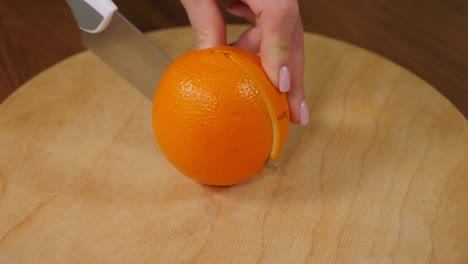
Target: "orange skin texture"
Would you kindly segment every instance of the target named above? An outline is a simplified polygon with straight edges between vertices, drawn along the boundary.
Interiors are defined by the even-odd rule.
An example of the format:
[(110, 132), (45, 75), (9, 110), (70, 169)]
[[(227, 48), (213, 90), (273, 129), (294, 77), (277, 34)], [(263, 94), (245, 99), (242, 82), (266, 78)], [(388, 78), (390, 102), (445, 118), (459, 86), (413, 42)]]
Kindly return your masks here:
[(288, 107), (286, 96), (278, 91), (269, 80), (262, 68), (258, 56), (236, 47), (221, 46), (212, 48), (187, 52), (172, 62), (161, 78), (154, 97), (152, 111), (154, 136), (161, 150), (170, 163), (185, 175), (202, 184), (220, 186), (227, 186), (240, 183), (263, 171), (267, 158), (276, 159), (285, 143), (289, 124)]

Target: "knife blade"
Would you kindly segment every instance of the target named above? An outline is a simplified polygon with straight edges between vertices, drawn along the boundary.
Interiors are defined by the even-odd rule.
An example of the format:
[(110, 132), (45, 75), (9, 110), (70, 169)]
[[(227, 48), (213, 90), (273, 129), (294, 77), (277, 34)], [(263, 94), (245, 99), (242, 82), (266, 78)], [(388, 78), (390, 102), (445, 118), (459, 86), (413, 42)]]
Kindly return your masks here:
[(145, 96), (152, 101), (158, 83), (161, 76), (172, 61), (168, 55), (152, 41), (148, 38), (119, 12), (116, 5), (111, 0), (66, 0), (81, 30), (81, 37), (83, 45), (97, 56), (114, 70), (122, 77), (131, 84)]

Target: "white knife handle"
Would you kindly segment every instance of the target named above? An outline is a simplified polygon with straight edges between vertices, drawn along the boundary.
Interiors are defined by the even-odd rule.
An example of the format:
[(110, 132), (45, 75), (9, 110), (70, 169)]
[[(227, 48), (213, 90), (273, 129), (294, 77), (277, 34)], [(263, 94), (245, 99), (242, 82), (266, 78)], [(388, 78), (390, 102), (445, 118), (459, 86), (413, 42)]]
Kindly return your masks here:
[(66, 0), (71, 9), (74, 16), (81, 30), (91, 33), (98, 33), (103, 31), (107, 27), (111, 20), (113, 15), (117, 10), (117, 6), (110, 0)]

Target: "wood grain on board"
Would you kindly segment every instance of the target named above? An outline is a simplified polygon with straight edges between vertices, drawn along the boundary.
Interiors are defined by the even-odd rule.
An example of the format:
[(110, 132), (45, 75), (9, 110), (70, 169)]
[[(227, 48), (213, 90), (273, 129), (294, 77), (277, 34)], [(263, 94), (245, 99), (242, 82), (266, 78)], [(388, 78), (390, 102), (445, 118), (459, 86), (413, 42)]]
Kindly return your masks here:
[[(164, 158), (154, 140), (151, 127), (151, 103), (92, 54), (84, 52), (61, 62), (22, 86), (0, 105), (0, 263), (7, 263), (353, 263), (466, 263), (468, 259), (468, 123), (455, 107), (426, 82), (393, 63), (359, 48), (316, 35), (306, 34), (306, 56), (310, 62), (306, 69), (307, 99), (311, 114), (311, 123), (306, 127), (292, 126), (286, 147), (278, 162), (280, 171), (267, 171), (242, 184), (227, 188), (213, 188), (200, 185), (179, 173)], [(188, 28), (151, 33), (151, 38), (174, 56), (193, 48), (193, 39)], [(242, 27), (230, 27), (231, 40), (240, 34)]]

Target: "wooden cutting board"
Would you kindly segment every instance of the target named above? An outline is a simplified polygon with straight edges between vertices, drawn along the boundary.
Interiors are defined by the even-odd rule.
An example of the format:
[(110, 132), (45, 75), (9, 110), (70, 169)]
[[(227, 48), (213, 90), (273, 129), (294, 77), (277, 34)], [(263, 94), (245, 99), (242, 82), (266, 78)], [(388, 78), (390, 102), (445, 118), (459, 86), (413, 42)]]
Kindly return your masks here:
[[(462, 115), (432, 87), (409, 72), (375, 54), (341, 42), (311, 34), (305, 34), (307, 64), (305, 78), (311, 121), (307, 127), (292, 126), (287, 145), (279, 161), (280, 171), (268, 171), (234, 187), (218, 188), (202, 186), (182, 175), (165, 160), (153, 138), (151, 124), (151, 103), (92, 54), (85, 51), (50, 68), (25, 84), (0, 105), (0, 263), (334, 263), (468, 263), (468, 124)], [(188, 27), (150, 33), (151, 38), (175, 57), (193, 48), (193, 37)], [(242, 26), (229, 27), (231, 41), (241, 33)]]

